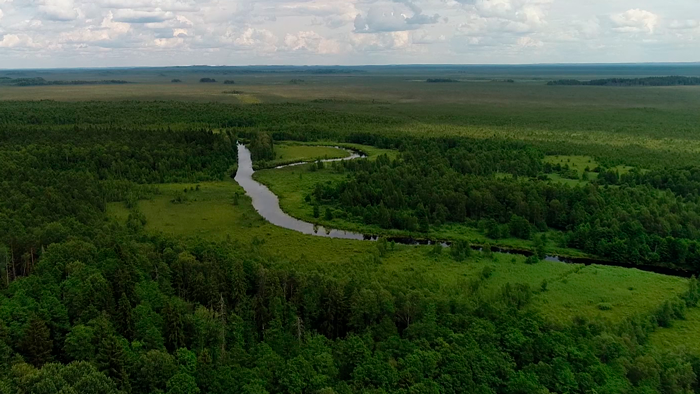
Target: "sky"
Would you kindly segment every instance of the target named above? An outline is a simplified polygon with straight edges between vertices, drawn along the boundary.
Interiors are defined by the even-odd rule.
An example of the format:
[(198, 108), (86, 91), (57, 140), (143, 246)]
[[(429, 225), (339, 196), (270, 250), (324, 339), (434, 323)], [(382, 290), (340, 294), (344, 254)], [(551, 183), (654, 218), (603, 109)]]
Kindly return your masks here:
[(285, 64), (290, 65), (430, 64), (487, 64), (673, 62), (700, 61), (700, 0), (332, 0), (0, 0), (0, 68), (163, 66), (200, 64), (217, 65)]

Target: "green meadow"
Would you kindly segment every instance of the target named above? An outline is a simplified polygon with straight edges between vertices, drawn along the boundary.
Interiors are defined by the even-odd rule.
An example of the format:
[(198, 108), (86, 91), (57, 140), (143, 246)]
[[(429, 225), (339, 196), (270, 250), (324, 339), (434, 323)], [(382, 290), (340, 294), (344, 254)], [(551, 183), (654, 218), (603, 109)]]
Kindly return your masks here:
[[(146, 216), (146, 231), (186, 239), (197, 238), (232, 242), (240, 247), (255, 247), (259, 253), (277, 260), (277, 267), (324, 272), (330, 275), (352, 274), (370, 281), (402, 284), (415, 289), (428, 288), (439, 293), (468, 297), (485, 296), (498, 291), (505, 283), (527, 283), (536, 293), (534, 307), (541, 311), (554, 324), (569, 324), (574, 317), (581, 316), (613, 323), (656, 309), (667, 300), (687, 290), (687, 280), (631, 269), (603, 266), (587, 266), (544, 261), (531, 265), (526, 264), (524, 256), (496, 253), (490, 258), (476, 251), (466, 261), (456, 262), (446, 250), (436, 256), (431, 246), (393, 245), (384, 256), (378, 256), (377, 242), (332, 239), (307, 235), (274, 226), (264, 221), (253, 208), (249, 199), (233, 180), (220, 182), (205, 182), (194, 184), (169, 184), (157, 185), (160, 192), (152, 197), (138, 202), (138, 209)], [(108, 215), (120, 222), (125, 222), (129, 212), (122, 203), (109, 203)], [(302, 179), (317, 172), (303, 172)], [(273, 171), (286, 172), (291, 168)]]

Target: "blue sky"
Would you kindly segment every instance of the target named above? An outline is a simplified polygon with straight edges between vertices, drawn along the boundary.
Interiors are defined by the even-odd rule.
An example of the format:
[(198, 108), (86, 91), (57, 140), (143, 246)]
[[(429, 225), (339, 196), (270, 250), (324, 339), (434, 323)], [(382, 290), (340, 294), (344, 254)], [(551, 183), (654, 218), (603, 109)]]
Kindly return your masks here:
[(308, 64), (497, 63), (648, 62), (700, 61), (700, 0), (584, 0), (307, 0), (154, 0), (0, 0), (0, 68), (142, 66), (186, 65)]

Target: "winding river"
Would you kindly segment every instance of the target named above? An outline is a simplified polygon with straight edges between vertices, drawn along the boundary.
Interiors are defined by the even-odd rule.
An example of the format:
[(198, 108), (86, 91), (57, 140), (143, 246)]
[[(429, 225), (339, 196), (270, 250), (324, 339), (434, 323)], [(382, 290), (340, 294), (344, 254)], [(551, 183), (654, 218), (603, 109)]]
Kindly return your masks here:
[[(252, 176), (254, 172), (250, 151), (243, 145), (238, 144), (238, 169), (234, 179), (245, 190), (247, 195), (251, 197), (253, 206), (260, 215), (273, 225), (311, 235), (333, 238), (364, 240), (377, 239), (366, 235), (346, 231), (326, 228), (296, 219), (285, 213), (280, 207), (278, 197), (265, 186), (254, 180)], [(340, 159), (321, 160), (325, 162), (356, 159), (363, 156), (356, 152), (351, 152), (350, 156)], [(304, 162), (275, 167), (280, 168), (304, 164)]]
[[(245, 191), (252, 200), (252, 204), (256, 211), (265, 219), (272, 224), (284, 228), (315, 236), (345, 239), (375, 241), (379, 238), (375, 235), (369, 235), (334, 229), (328, 229), (321, 226), (299, 220), (288, 215), (281, 209), (278, 197), (265, 186), (253, 179), (254, 170), (250, 152), (244, 145), (238, 144), (238, 169), (234, 179)], [(553, 255), (547, 255), (545, 261), (591, 265), (594, 264), (615, 266), (638, 269), (668, 275), (687, 277), (692, 276), (693, 272), (655, 266), (644, 266), (586, 258), (572, 258)], [(430, 245), (437, 241), (417, 239), (406, 237), (390, 237), (389, 240), (402, 244), (419, 245), (417, 244)], [(497, 247), (491, 247), (492, 251), (501, 253), (516, 254), (530, 256), (533, 252)], [(345, 158), (321, 160), (325, 162), (351, 160), (363, 157), (360, 153), (348, 150), (351, 154)], [(281, 168), (306, 164), (306, 161), (274, 167)], [(442, 242), (444, 246), (449, 247), (449, 242)], [(481, 250), (478, 246), (473, 248)]]

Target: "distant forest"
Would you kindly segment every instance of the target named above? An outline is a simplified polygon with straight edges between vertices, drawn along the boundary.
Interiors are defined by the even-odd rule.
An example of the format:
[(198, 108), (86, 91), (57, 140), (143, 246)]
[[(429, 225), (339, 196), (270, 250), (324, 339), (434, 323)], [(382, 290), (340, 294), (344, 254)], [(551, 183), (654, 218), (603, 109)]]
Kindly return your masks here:
[(565, 79), (547, 82), (547, 85), (566, 85), (611, 86), (667, 86), (700, 85), (700, 77), (668, 76), (665, 77), (629, 78), (612, 78), (584, 81), (572, 79)]
[(431, 79), (427, 79), (426, 82), (431, 83), (449, 83), (458, 82), (457, 80), (445, 78), (429, 78)]
[(0, 85), (21, 86), (37, 86), (60, 85), (93, 85), (116, 84), (126, 84), (130, 82), (122, 80), (101, 80), (97, 81), (81, 80), (74, 80), (70, 81), (64, 80), (59, 80), (49, 81), (41, 77), (29, 78), (18, 78), (0, 77)]

